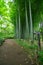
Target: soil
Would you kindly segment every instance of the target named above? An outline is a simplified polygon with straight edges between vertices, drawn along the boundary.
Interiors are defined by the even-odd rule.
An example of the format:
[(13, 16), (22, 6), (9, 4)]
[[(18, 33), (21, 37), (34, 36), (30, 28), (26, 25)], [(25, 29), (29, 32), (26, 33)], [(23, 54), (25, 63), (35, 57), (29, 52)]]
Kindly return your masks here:
[(9, 39), (5, 40), (5, 41), (1, 47), (0, 45), (0, 65), (31, 65), (31, 61), (29, 60), (28, 55), (21, 46), (20, 46), (12, 39)]

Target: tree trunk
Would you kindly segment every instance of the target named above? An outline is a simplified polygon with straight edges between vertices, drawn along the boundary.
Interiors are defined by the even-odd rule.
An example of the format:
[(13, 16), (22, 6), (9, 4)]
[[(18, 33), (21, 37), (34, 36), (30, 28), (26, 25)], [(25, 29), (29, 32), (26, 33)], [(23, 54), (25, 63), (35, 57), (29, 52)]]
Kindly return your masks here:
[(16, 38), (20, 37), (18, 36), (19, 30), (19, 29), (18, 25), (19, 27), (18, 22), (18, 15), (16, 15)]
[(29, 1), (29, 9), (30, 21), (30, 38), (33, 42), (33, 29), (32, 18), (31, 6), (31, 4), (30, 0)]
[(21, 26), (20, 15), (20, 8), (18, 3), (18, 18), (19, 28), (19, 32), (18, 36), (19, 34), (19, 40), (21, 37)]
[(28, 18), (27, 11), (26, 0), (25, 1), (25, 11), (26, 23), (26, 28), (25, 37), (28, 38), (29, 38), (29, 27)]
[(19, 40), (21, 37), (21, 26), (20, 15), (20, 11), (19, 2), (20, 1), (16, 0), (17, 4), (16, 3), (17, 8), (17, 12), (16, 21), (16, 36)]

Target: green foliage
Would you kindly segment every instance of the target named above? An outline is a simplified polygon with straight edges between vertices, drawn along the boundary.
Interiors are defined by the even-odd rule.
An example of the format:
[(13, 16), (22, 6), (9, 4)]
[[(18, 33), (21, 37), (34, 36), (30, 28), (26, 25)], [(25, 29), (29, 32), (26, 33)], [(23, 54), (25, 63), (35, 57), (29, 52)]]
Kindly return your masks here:
[[(24, 34), (23, 38), (25, 35), (26, 34), (26, 36), (28, 35), (26, 34), (26, 21), (25, 20), (26, 20), (26, 15), (25, 15), (25, 2), (26, 2), (26, 9), (27, 9), (27, 18), (28, 18), (28, 24), (29, 24), (29, 33), (30, 33), (30, 21), (29, 18), (31, 17), (29, 16), (29, 0), (14, 0), (11, 2), (11, 0), (8, 0), (8, 2), (5, 2), (4, 0), (0, 0), (0, 43), (2, 41), (2, 38), (11, 37), (15, 36), (16, 33), (15, 33), (15, 30), (16, 28), (15, 27), (16, 27), (16, 15), (18, 17), (18, 19), (17, 19), (17, 24), (18, 24), (19, 14), (20, 14), (21, 31), (20, 32), (23, 33), (21, 35)], [(34, 30), (39, 31), (39, 24), (40, 22), (43, 21), (43, 0), (30, 0), (31, 3), (31, 6), (32, 8), (31, 8), (31, 11), (32, 11), (32, 19), (33, 19), (33, 22), (32, 23), (33, 23), (33, 28)], [(26, 51), (32, 55), (33, 54), (34, 57), (35, 51), (37, 50), (38, 47), (37, 47), (37, 45), (34, 44), (34, 45), (31, 45), (30, 41), (28, 44), (27, 41), (24, 40), (16, 40), (20, 46), (21, 45), (24, 49), (26, 49)], [(40, 61), (40, 65), (43, 64), (43, 51), (40, 51), (38, 52), (38, 56), (39, 56), (38, 59)], [(41, 31), (43, 31), (43, 27)], [(19, 25), (17, 27), (19, 27)], [(30, 35), (32, 35), (30, 34)], [(19, 10), (18, 10), (19, 9)], [(17, 28), (18, 29), (18, 28)], [(27, 29), (28, 30), (28, 29)], [(19, 30), (18, 30), (19, 31)], [(18, 32), (17, 32), (18, 33)]]
[(21, 48), (25, 49), (25, 50), (28, 54), (29, 55), (31, 60), (36, 63), (37, 63), (38, 61), (39, 65), (42, 65), (43, 63), (43, 50), (39, 51), (38, 50), (38, 46), (35, 44), (32, 45), (31, 43), (26, 41), (27, 40), (20, 39), (22, 40), (17, 39), (15, 40), (21, 47)]
[[(25, 0), (12, 0), (14, 1), (8, 0), (7, 4), (4, 0), (0, 0), (0, 16), (2, 17), (0, 21), (0, 23), (3, 22), (8, 21), (12, 23), (13, 23), (14, 26), (16, 26), (16, 17), (18, 10), (17, 12), (18, 9), (18, 5), (20, 9), (21, 25), (21, 26), (25, 28)], [(39, 1), (35, 0), (30, 0), (31, 1), (31, 5), (32, 9), (31, 8), (32, 12), (33, 24), (34, 28), (36, 31), (39, 30), (39, 23), (41, 20), (42, 19), (43, 21), (43, 1), (41, 0), (42, 1), (38, 0)], [(27, 0), (26, 1), (27, 6), (26, 4), (27, 8), (27, 9), (28, 13), (27, 11), (28, 17), (28, 22), (29, 20), (29, 0)]]
[(35, 44), (32, 45), (31, 42), (27, 42), (26, 40), (20, 39), (22, 40), (17, 39), (16, 42), (21, 46), (28, 52), (31, 52), (28, 50), (34, 51), (38, 49), (38, 46)]
[(14, 26), (15, 21), (16, 11), (16, 7), (15, 9), (16, 6), (13, 1), (11, 2), (10, 0), (6, 1), (4, 0), (0, 0), (0, 38), (7, 37), (11, 37), (12, 36), (13, 37), (15, 33), (14, 34), (15, 30), (15, 24)]
[(43, 50), (41, 51), (39, 51), (38, 54), (38, 59), (40, 63), (40, 65), (42, 65), (43, 63)]

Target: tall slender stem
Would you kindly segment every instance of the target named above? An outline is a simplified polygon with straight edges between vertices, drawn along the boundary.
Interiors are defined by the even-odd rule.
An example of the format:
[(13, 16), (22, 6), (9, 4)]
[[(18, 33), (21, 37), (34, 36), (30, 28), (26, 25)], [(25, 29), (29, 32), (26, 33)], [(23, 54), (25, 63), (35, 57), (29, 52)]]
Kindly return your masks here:
[(32, 18), (31, 6), (31, 4), (30, 0), (29, 1), (29, 9), (30, 21), (30, 37), (32, 41), (33, 39), (33, 29)]

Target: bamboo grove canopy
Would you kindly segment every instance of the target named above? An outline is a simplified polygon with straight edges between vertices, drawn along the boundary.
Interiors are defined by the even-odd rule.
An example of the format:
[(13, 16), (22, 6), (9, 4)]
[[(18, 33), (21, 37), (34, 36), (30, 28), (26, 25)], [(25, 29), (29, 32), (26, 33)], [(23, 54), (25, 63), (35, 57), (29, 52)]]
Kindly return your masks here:
[[(1, 7), (0, 7), (0, 15), (5, 18), (4, 19), (6, 19), (7, 21), (11, 22), (14, 26), (15, 27), (15, 36), (16, 38), (26, 38), (27, 39), (27, 38), (33, 39), (33, 32), (35, 30), (35, 31), (39, 31), (39, 23), (43, 21), (43, 0), (0, 0), (0, 5)], [(8, 5), (5, 5), (5, 1)], [(10, 11), (7, 11), (7, 9)], [(8, 12), (6, 13), (6, 11)], [(5, 17), (6, 15), (7, 17)], [(9, 7), (8, 6), (9, 5)], [(7, 6), (7, 8), (6, 7)], [(9, 8), (9, 9), (8, 8)]]

